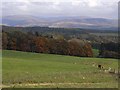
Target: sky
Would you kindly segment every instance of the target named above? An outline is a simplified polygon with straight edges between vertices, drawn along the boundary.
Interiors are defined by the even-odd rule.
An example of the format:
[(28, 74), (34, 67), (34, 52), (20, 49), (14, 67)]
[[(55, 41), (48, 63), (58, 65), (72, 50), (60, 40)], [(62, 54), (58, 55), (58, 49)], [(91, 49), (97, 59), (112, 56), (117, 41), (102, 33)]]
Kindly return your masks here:
[(2, 14), (3, 16), (16, 15), (29, 15), (42, 17), (43, 16), (75, 16), (84, 16), (93, 17), (98, 18), (96, 17), (103, 18), (110, 18), (117, 19), (118, 15), (118, 4), (119, 0), (65, 0), (67, 1), (63, 0), (2, 0)]

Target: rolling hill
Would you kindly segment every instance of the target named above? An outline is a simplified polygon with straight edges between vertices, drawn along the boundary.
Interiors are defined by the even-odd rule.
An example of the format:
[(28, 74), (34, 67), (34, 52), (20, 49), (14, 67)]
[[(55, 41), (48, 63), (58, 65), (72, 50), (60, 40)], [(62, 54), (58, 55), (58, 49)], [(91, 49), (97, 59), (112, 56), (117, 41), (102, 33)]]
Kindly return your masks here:
[(10, 16), (6, 16), (2, 17), (2, 24), (6, 25), (15, 26), (39, 26), (46, 27), (44, 26), (50, 27), (54, 27), (69, 28), (82, 28), (89, 29), (110, 30), (117, 30), (117, 24), (118, 24), (117, 20), (112, 19), (100, 18), (83, 17), (79, 16), (69, 17), (43, 17), (41, 16), (39, 17), (27, 15), (14, 15)]

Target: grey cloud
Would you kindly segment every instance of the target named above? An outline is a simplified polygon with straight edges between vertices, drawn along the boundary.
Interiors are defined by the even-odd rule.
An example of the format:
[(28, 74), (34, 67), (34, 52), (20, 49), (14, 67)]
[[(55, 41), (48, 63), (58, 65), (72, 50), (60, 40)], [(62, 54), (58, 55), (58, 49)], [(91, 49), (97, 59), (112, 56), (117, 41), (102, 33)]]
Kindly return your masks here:
[(57, 3), (51, 2), (31, 2), (27, 3), (23, 2), (6, 2), (2, 4), (2, 9), (3, 15), (13, 15), (17, 14), (17, 15), (21, 14), (25, 14), (37, 16), (54, 16), (58, 15), (65, 16), (83, 16), (100, 17), (113, 18), (117, 18), (117, 12), (118, 14), (117, 6), (118, 8), (117, 3), (118, 2), (110, 2), (111, 0), (108, 2), (101, 2), (100, 5), (99, 5), (95, 7), (89, 7), (87, 2), (80, 3), (77, 5), (73, 5), (72, 2), (62, 2), (55, 4)]

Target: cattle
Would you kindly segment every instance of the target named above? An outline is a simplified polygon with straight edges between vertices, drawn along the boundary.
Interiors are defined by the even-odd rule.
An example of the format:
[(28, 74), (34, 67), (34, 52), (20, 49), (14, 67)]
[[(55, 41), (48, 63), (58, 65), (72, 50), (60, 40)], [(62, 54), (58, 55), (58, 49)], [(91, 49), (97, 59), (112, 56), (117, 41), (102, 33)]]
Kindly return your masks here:
[(103, 66), (99, 64), (98, 67), (100, 69), (104, 68), (103, 67)]

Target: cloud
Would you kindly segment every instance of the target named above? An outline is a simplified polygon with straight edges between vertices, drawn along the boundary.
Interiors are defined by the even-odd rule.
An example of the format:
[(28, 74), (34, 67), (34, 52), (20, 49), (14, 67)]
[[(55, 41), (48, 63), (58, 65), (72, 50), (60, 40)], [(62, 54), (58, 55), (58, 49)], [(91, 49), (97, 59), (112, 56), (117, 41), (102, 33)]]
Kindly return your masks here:
[(98, 0), (88, 0), (88, 3), (89, 7), (95, 7), (99, 5), (98, 1), (97, 3)]
[(83, 16), (100, 17), (113, 18), (117, 18), (117, 11), (118, 13), (117, 6), (118, 8), (117, 4), (119, 0), (65, 0), (67, 1), (63, 0), (11, 0), (7, 1), (9, 0), (4, 0), (2, 4), (3, 4), (2, 7), (3, 15), (24, 14), (24, 15), (27, 14), (41, 16)]

